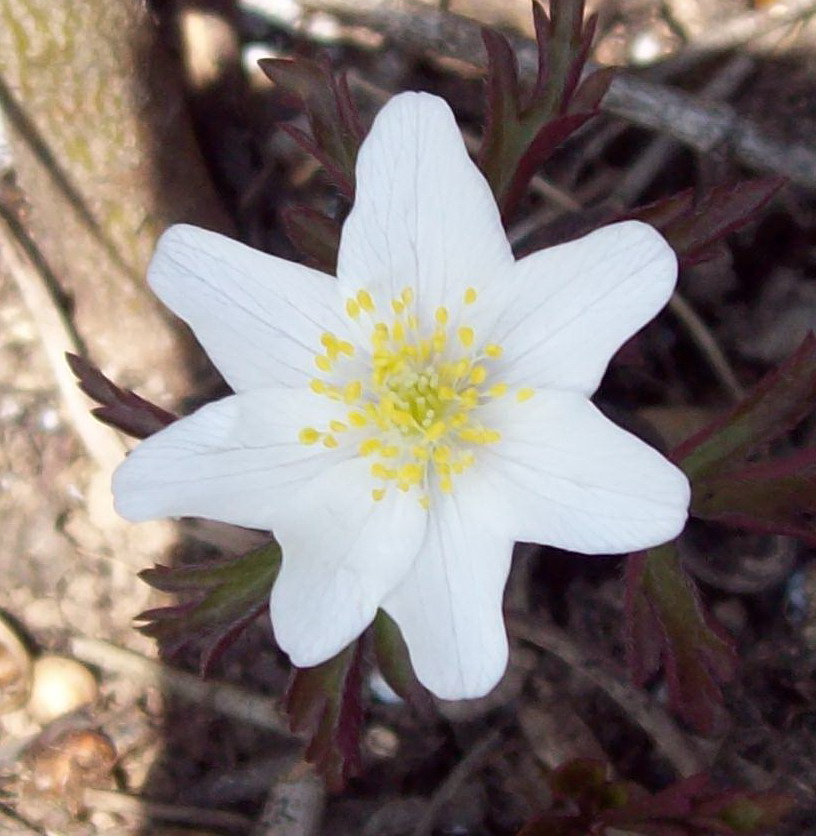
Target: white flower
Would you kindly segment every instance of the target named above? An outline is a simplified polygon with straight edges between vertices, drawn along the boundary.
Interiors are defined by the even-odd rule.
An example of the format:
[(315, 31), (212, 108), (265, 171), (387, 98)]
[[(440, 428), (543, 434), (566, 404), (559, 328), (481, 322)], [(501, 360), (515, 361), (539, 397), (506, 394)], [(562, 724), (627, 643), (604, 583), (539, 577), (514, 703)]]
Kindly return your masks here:
[(143, 442), (115, 472), (114, 491), (119, 513), (134, 521), (167, 516), (196, 516), (273, 531), (283, 550), (282, 568), (271, 596), (271, 618), (277, 640), (298, 667), (325, 662), (363, 632), (382, 607), (400, 626), (419, 680), (441, 698), (476, 697), (493, 688), (505, 670), (508, 652), (501, 603), (514, 541), (529, 541), (586, 553), (620, 553), (652, 546), (677, 536), (686, 519), (690, 488), (683, 474), (647, 445), (607, 420), (590, 401), (615, 350), (664, 306), (676, 282), (676, 258), (661, 236), (643, 223), (627, 222), (605, 227), (577, 241), (514, 260), (490, 189), (466, 152), (452, 114), (443, 100), (424, 94), (402, 94), (383, 108), (359, 153), (356, 202), (343, 228), (336, 279), (200, 229), (176, 225), (162, 237), (148, 275), (154, 291), (195, 333), (236, 394), (204, 407)]

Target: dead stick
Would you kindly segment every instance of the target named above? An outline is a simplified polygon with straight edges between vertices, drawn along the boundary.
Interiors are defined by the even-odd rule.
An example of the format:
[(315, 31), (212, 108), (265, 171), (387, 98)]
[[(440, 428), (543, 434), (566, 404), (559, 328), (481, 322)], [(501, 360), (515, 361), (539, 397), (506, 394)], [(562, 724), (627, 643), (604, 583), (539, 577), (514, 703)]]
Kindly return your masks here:
[(214, 710), (234, 719), (266, 729), (288, 738), (292, 738), (286, 719), (275, 701), (234, 685), (221, 682), (205, 681), (193, 674), (176, 669), (105, 641), (77, 636), (71, 640), (71, 651), (76, 658), (114, 674), (131, 677), (145, 686), (152, 686), (195, 703), (209, 706)]
[(701, 751), (688, 736), (684, 734), (666, 712), (646, 694), (609, 671), (607, 663), (580, 648), (562, 631), (552, 626), (537, 628), (518, 618), (509, 618), (507, 627), (514, 636), (554, 655), (595, 684), (617, 703), (652, 739), (656, 748), (674, 767), (681, 776), (688, 776), (704, 770), (705, 764)]

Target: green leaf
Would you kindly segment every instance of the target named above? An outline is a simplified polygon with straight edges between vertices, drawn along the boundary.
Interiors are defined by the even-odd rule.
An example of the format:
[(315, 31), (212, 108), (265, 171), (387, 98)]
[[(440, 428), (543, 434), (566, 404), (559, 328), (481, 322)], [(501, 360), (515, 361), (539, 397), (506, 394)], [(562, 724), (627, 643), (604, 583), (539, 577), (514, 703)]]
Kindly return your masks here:
[(377, 664), (384, 679), (394, 692), (422, 714), (430, 716), (433, 712), (433, 702), (428, 691), (419, 682), (412, 667), (407, 647), (397, 624), (383, 610), (379, 610), (373, 624), (374, 646)]
[(137, 629), (158, 640), (166, 652), (172, 655), (195, 641), (204, 640), (200, 666), (202, 674), (206, 673), (220, 654), (268, 605), (268, 598), (280, 567), (281, 554), (279, 545), (273, 541), (237, 558), (224, 559), (200, 565), (177, 567), (158, 566), (141, 572), (140, 577), (156, 589), (190, 596), (188, 601), (176, 606), (153, 609), (138, 615), (137, 620), (147, 622)]
[(362, 678), (362, 643), (358, 639), (335, 657), (320, 665), (310, 668), (294, 669), (285, 702), (293, 732), (307, 732), (312, 737), (305, 756), (324, 777), (330, 790), (340, 793), (349, 779), (360, 770), (360, 740), (363, 716), (361, 692)]
[(668, 684), (670, 705), (688, 724), (701, 734), (716, 734), (722, 727), (724, 719), (721, 685), (733, 678), (736, 668), (736, 656), (733, 644), (715, 625), (705, 611), (695, 584), (682, 567), (674, 544), (670, 543), (632, 556), (627, 561), (626, 615), (627, 619), (627, 661), (635, 683), (642, 685), (657, 671), (658, 664), (662, 662)]
[(727, 825), (737, 834), (758, 834), (768, 832), (770, 828), (775, 828), (795, 807), (793, 798), (782, 794), (769, 792), (749, 793), (732, 792), (710, 799), (704, 807), (704, 812), (708, 815), (716, 815), (718, 819)]

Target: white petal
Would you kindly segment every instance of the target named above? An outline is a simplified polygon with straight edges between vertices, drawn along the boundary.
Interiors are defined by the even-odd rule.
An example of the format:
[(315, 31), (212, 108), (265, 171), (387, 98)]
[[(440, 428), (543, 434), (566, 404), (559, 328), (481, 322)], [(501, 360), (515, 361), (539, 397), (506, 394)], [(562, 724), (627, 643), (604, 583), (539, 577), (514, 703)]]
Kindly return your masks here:
[(652, 448), (608, 420), (593, 404), (577, 393), (540, 390), (531, 400), (521, 404), (495, 403), (484, 408), (485, 424), (501, 431), (502, 441), (480, 449), (480, 461), (491, 468), (490, 484), (513, 508), (517, 519), (513, 533), (517, 540), (544, 544), (588, 554), (623, 553), (657, 545), (677, 536), (686, 522), (690, 487), (683, 473)]
[(343, 418), (341, 407), (309, 390), (276, 389), (247, 392), (209, 404), (142, 442), (114, 473), (113, 488), (116, 506), (121, 515), (133, 521), (173, 516), (195, 516), (255, 528), (270, 529), (283, 514), (282, 503), (324, 469), (350, 455), (341, 448), (331, 452), (319, 444), (307, 447), (298, 441), (299, 431), (307, 426), (321, 426), (334, 418)]
[(320, 349), (320, 337), (326, 330), (345, 337), (346, 319), (340, 315), (340, 299), (336, 280), (310, 268), (260, 252), (221, 235), (191, 226), (179, 225), (170, 228), (161, 238), (149, 269), (148, 280), (154, 291), (173, 312), (188, 323), (216, 366), (235, 391), (276, 386), (306, 386), (315, 373), (314, 356)]
[(413, 566), (403, 582), (383, 601), (383, 608), (398, 624), (406, 641), (416, 676), (432, 692), (442, 699), (461, 699), (483, 696), (501, 680), (507, 664), (508, 648), (502, 613), (502, 597), (510, 566), (513, 542), (504, 512), (477, 466), (457, 478), (453, 494), (433, 496), (427, 537)]
[(356, 201), (342, 231), (337, 274), (343, 291), (350, 294), (365, 286), (379, 302), (386, 303), (408, 286), (414, 289), (421, 321), (431, 316), (438, 305), (459, 306), (468, 286), (478, 289), (512, 269), (512, 256), (490, 188), (468, 155), (450, 108), (443, 100), (427, 94), (407, 93), (395, 97), (380, 111), (358, 155)]
[(507, 382), (542, 388), (555, 387), (591, 394), (596, 390), (612, 356), (623, 343), (656, 315), (668, 301), (676, 283), (677, 263), (674, 253), (659, 233), (645, 223), (627, 221), (602, 228), (578, 240), (532, 254), (516, 263), (516, 273), (507, 289), (516, 303), (506, 309), (492, 336), (504, 349), (504, 378)]
[(385, 595), (404, 578), (425, 536), (427, 516), (415, 496), (391, 489), (380, 503), (372, 499), (368, 460), (358, 458), (349, 460), (325, 473), (316, 476), (309, 488), (287, 504), (287, 515), (277, 526), (275, 533), (283, 549), (282, 569), (271, 594), (270, 611), (276, 640), (297, 667), (309, 667), (324, 662), (339, 652), (371, 623)]

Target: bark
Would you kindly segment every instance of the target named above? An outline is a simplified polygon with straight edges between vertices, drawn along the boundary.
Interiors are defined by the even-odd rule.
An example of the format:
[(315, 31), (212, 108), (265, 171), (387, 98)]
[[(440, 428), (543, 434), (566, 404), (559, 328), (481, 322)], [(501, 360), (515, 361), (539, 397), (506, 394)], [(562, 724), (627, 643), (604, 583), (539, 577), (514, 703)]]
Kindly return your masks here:
[(185, 221), (227, 232), (232, 227), (216, 197), (191, 130), (179, 70), (160, 42), (154, 22), (140, 0), (0, 0), (0, 100), (10, 133), (17, 176), (30, 204), (25, 224), (71, 305), (73, 322), (92, 359), (116, 379), (166, 402), (188, 391), (200, 354), (151, 294), (144, 280), (145, 269), (159, 233), (172, 222)]

